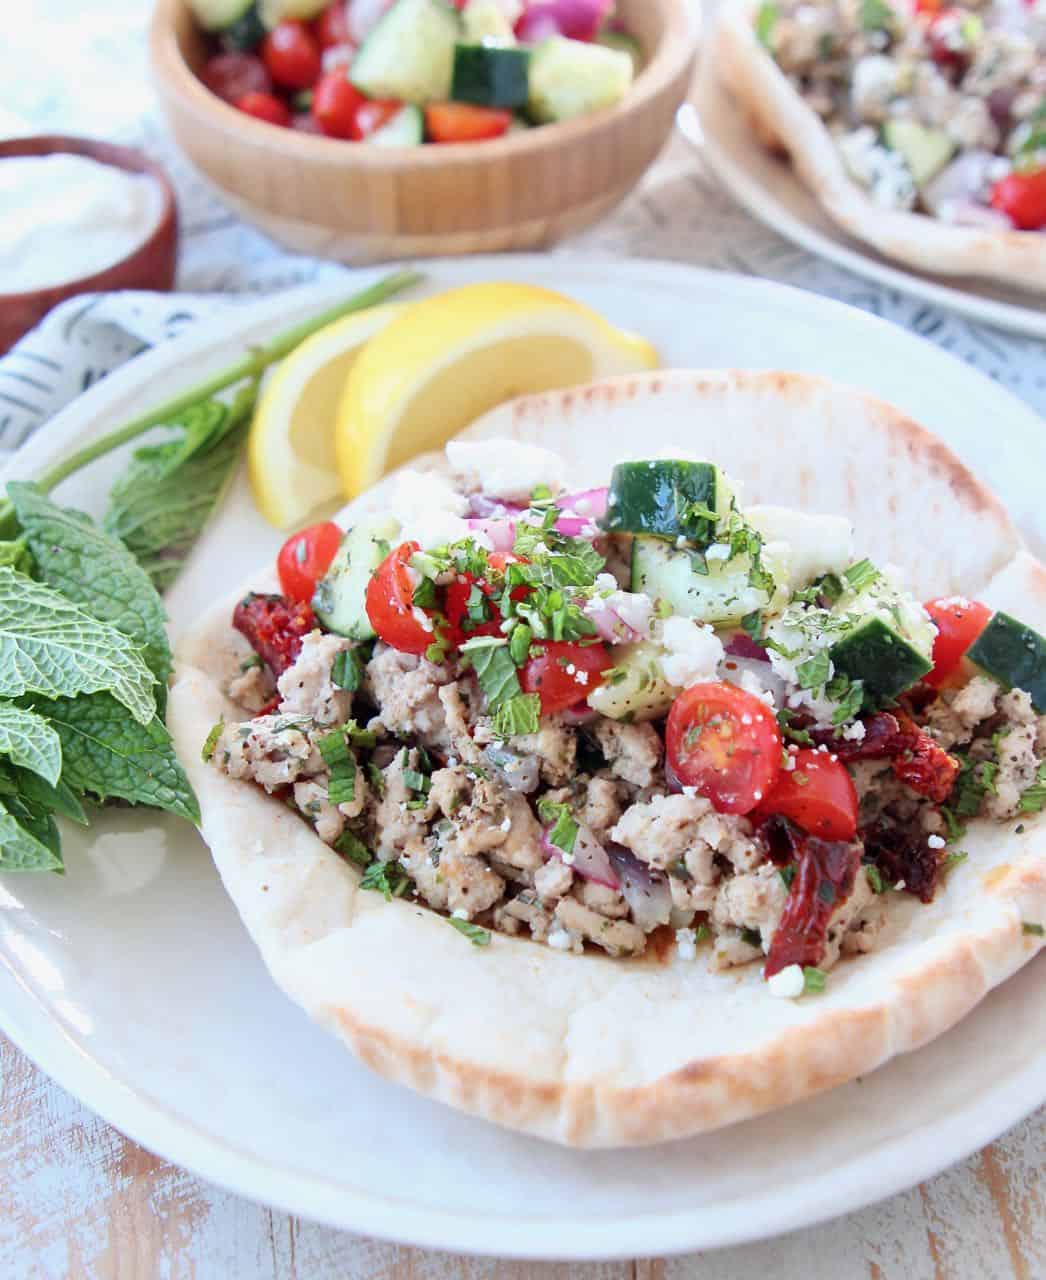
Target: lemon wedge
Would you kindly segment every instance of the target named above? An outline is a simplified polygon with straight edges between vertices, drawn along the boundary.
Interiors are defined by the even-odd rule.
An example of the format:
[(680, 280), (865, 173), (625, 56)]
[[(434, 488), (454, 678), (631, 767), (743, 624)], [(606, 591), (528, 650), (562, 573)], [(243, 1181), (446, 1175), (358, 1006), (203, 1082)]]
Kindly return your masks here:
[(656, 351), (647, 341), (614, 328), (593, 310), (565, 296), (537, 287), (510, 282), (467, 285), (410, 305), (376, 335), (352, 365), (338, 412), (335, 449), (345, 497), (354, 498), (386, 473), (420, 453), (436, 448), (486, 411), (518, 395), (574, 385), (596, 378), (655, 368), (659, 362)]
[(335, 427), (339, 404), (349, 372), (365, 344), (404, 310), (407, 304), (386, 304), (348, 315), (318, 331), (286, 357), (266, 384), (254, 414), (247, 445), (248, 470), (255, 501), (264, 518), (280, 529), (300, 525), (315, 508), (340, 496), (341, 489), (335, 457)]

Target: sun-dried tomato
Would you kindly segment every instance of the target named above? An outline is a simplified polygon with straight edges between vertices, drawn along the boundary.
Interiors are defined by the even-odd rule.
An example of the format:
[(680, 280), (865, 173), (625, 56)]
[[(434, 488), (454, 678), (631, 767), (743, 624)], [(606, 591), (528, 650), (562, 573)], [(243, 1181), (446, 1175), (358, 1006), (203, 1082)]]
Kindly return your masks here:
[(772, 940), (764, 972), (768, 978), (790, 965), (817, 966), (824, 958), (830, 919), (837, 907), (846, 901), (852, 893), (862, 854), (861, 843), (828, 842), (792, 831), (788, 835), (797, 853), (797, 865), (783, 913)]
[(926, 836), (920, 832), (913, 832), (881, 823), (877, 823), (862, 832), (865, 849), (865, 860), (876, 867), (885, 883), (895, 885), (903, 882), (905, 891), (928, 903), (933, 900), (940, 874), (941, 861), (937, 852), (929, 847)]
[(859, 760), (888, 759), (897, 778), (918, 794), (926, 796), (940, 805), (946, 801), (952, 789), (960, 767), (957, 759), (949, 754), (905, 713), (900, 710), (896, 713), (878, 712), (863, 721), (865, 733), (861, 740), (827, 740), (834, 754), (847, 763)]
[(233, 626), (244, 635), (254, 650), (262, 659), (276, 678), (291, 666), (299, 655), (304, 637), (317, 626), (310, 604), (303, 602), (290, 602), (284, 596), (250, 593), (238, 603), (233, 613)]

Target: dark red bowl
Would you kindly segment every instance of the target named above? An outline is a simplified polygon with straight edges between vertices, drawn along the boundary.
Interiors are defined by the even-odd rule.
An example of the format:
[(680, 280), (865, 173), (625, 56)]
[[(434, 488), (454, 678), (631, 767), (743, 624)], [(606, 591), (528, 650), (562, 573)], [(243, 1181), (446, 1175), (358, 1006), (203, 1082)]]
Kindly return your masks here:
[(130, 172), (150, 175), (160, 186), (164, 198), (160, 220), (151, 235), (128, 256), (94, 274), (45, 288), (17, 293), (0, 293), (0, 355), (5, 352), (55, 305), (77, 294), (128, 289), (169, 290), (173, 285), (177, 255), (178, 219), (174, 190), (162, 169), (137, 150), (87, 138), (56, 135), (41, 135), (0, 140), (0, 163), (7, 157), (69, 153), (84, 156)]

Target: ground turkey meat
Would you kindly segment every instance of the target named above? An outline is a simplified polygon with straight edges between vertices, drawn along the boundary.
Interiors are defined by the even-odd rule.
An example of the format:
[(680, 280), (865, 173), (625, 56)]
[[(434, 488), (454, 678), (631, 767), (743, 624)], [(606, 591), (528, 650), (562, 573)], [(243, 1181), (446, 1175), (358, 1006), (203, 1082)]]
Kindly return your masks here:
[(332, 666), (338, 654), (352, 648), (351, 642), (339, 636), (316, 630), (305, 636), (297, 659), (278, 679), (277, 688), (281, 698), (279, 709), (282, 714), (307, 717), (323, 727), (343, 724), (348, 720), (351, 709), (352, 693), (336, 686), (332, 680)]
[(727, 858), (740, 869), (756, 866), (763, 856), (751, 833), (751, 827), (746, 819), (717, 814), (708, 800), (696, 795), (680, 794), (654, 797), (631, 806), (610, 832), (612, 839), (632, 850), (638, 858), (660, 869), (677, 869), (674, 865), (682, 858), (688, 875), (703, 884), (713, 883), (719, 877), (713, 862), (717, 854)]
[(275, 693), (275, 685), (269, 670), (256, 658), (254, 662), (232, 679), (226, 691), (230, 699), (248, 711), (256, 714), (270, 703)]
[(945, 750), (968, 743), (980, 723), (994, 715), (999, 688), (995, 681), (983, 676), (977, 676), (956, 691), (945, 691), (926, 709), (925, 728)]
[(661, 763), (663, 751), (661, 739), (654, 727), (647, 723), (631, 725), (604, 718), (594, 725), (592, 733), (612, 772), (625, 781), (642, 788), (652, 784)]
[(415, 798), (404, 782), (404, 768), (418, 770), (418, 752), (399, 752), (383, 772), (383, 794), (373, 810), (372, 826), (374, 830), (376, 854), (384, 861), (394, 860), (413, 841), (424, 841), (430, 822), (436, 811), (431, 795), (423, 808), (410, 808), (410, 804)]
[(378, 720), (392, 736), (416, 738), (428, 746), (443, 747), (450, 745), (445, 710), (439, 696), (440, 687), (451, 682), (452, 673), (448, 666), (432, 664), (417, 656), (397, 651), (379, 642), (366, 669), (365, 691), (378, 708)]
[(320, 773), (325, 767), (323, 760), (299, 721), (280, 715), (271, 715), (257, 718), (243, 724), (233, 723), (224, 727), (215, 745), (212, 760), (215, 766), (233, 778), (253, 780), (270, 793), (295, 782), (301, 777)]
[(566, 897), (558, 903), (555, 910), (555, 920), (571, 937), (572, 950), (579, 939), (588, 939), (606, 950), (612, 955), (638, 955), (644, 952), (647, 937), (637, 925), (621, 920), (614, 920), (589, 907), (572, 897)]
[(597, 839), (602, 839), (621, 817), (628, 798), (627, 788), (610, 777), (594, 776), (588, 783), (583, 792), (583, 806), (579, 815), (579, 821), (590, 829)]

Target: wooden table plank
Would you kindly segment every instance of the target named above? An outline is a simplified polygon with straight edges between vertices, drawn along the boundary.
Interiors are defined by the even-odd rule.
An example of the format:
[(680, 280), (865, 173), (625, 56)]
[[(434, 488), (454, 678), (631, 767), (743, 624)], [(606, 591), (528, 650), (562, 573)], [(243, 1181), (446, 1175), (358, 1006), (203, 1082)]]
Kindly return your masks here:
[(39, 1071), (12, 1045), (0, 1036), (0, 1163), (4, 1185), (0, 1223), (0, 1276), (7, 1280), (33, 1276), (46, 1280), (136, 1280), (140, 1278), (254, 1280), (542, 1280), (776, 1280), (1039, 1280), (1046, 1275), (1046, 1108), (987, 1149), (917, 1189), (825, 1225), (774, 1240), (675, 1259), (599, 1264), (538, 1264), (464, 1258), (384, 1244), (308, 1223), (254, 1204), (212, 1186), (142, 1150), (84, 1108)]

